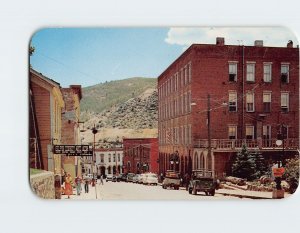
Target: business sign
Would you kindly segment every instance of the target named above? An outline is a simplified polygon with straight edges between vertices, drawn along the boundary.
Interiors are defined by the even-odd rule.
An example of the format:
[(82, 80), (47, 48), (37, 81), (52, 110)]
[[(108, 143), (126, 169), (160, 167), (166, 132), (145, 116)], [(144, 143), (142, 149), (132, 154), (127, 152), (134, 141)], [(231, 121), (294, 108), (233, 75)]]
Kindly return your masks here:
[(282, 177), (282, 175), (283, 175), (285, 171), (284, 167), (276, 168), (273, 167), (272, 170), (274, 177)]
[(93, 147), (88, 145), (54, 145), (53, 148), (53, 153), (56, 154), (64, 154), (68, 156), (92, 156), (93, 154)]

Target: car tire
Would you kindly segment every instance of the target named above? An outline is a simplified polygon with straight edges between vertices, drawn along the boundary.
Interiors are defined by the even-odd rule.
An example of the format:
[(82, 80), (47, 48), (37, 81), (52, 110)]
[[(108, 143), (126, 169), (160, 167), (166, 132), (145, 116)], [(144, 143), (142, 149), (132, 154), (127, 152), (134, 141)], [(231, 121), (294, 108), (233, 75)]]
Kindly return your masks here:
[(213, 190), (210, 192), (211, 196), (214, 196), (215, 194), (215, 190)]
[(192, 194), (192, 189), (190, 187), (188, 190), (189, 194)]
[(206, 191), (205, 190), (205, 195), (208, 196), (210, 194)]

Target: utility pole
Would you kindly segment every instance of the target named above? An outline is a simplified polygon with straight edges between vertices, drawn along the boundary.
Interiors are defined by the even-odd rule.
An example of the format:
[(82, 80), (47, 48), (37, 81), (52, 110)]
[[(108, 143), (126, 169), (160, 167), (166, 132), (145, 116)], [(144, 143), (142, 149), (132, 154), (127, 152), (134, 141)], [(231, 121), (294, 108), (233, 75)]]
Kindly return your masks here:
[(210, 114), (211, 110), (210, 101), (210, 94), (208, 94), (207, 105), (207, 119), (208, 135), (208, 155), (210, 159), (211, 157), (211, 129)]

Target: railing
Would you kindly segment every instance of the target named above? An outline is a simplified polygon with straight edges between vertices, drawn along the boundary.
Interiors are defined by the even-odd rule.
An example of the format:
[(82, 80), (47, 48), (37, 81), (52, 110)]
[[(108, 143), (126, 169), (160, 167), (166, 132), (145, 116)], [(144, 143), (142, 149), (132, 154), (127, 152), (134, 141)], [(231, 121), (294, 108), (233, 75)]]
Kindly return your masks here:
[[(277, 139), (273, 138), (275, 139), (212, 139), (211, 142), (211, 148), (217, 150), (233, 150), (242, 148), (242, 144), (246, 144), (248, 149), (252, 149), (271, 150), (269, 149), (277, 150), (281, 150), (283, 147), (283, 145), (279, 146), (276, 145), (276, 143)], [(289, 138), (284, 140), (284, 147), (286, 149), (298, 149), (299, 147), (299, 139), (293, 138)], [(199, 139), (194, 141), (194, 147), (197, 148), (208, 148), (208, 139)]]

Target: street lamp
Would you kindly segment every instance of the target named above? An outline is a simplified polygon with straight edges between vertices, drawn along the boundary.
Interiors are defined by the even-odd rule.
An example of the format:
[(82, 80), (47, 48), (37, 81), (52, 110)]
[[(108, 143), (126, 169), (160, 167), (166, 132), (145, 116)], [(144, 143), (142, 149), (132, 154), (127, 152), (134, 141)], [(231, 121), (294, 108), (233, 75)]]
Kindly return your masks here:
[(177, 151), (171, 155), (170, 159), (170, 163), (172, 166), (174, 171), (176, 171), (176, 165), (180, 164), (179, 163), (179, 160), (178, 151)]
[[(280, 126), (280, 131), (277, 135), (276, 145), (279, 146), (283, 145), (282, 146), (282, 155), (280, 155), (277, 162), (278, 164), (278, 170), (282, 171), (283, 170), (279, 168), (281, 168), (283, 164), (283, 160), (285, 156), (285, 150), (284, 140), (286, 136), (286, 126), (282, 124)], [(283, 198), (284, 196), (284, 191), (282, 190), (281, 181), (281, 174), (279, 174), (279, 175), (275, 177), (276, 186), (276, 195), (273, 195), (273, 198)], [(275, 176), (275, 174), (273, 175)]]
[(95, 177), (95, 165), (96, 161), (95, 152), (95, 136), (98, 132), (98, 131), (95, 126), (95, 123), (94, 126), (92, 129), (92, 133), (94, 134), (93, 149), (93, 161), (92, 165), (93, 173), (93, 177)]

